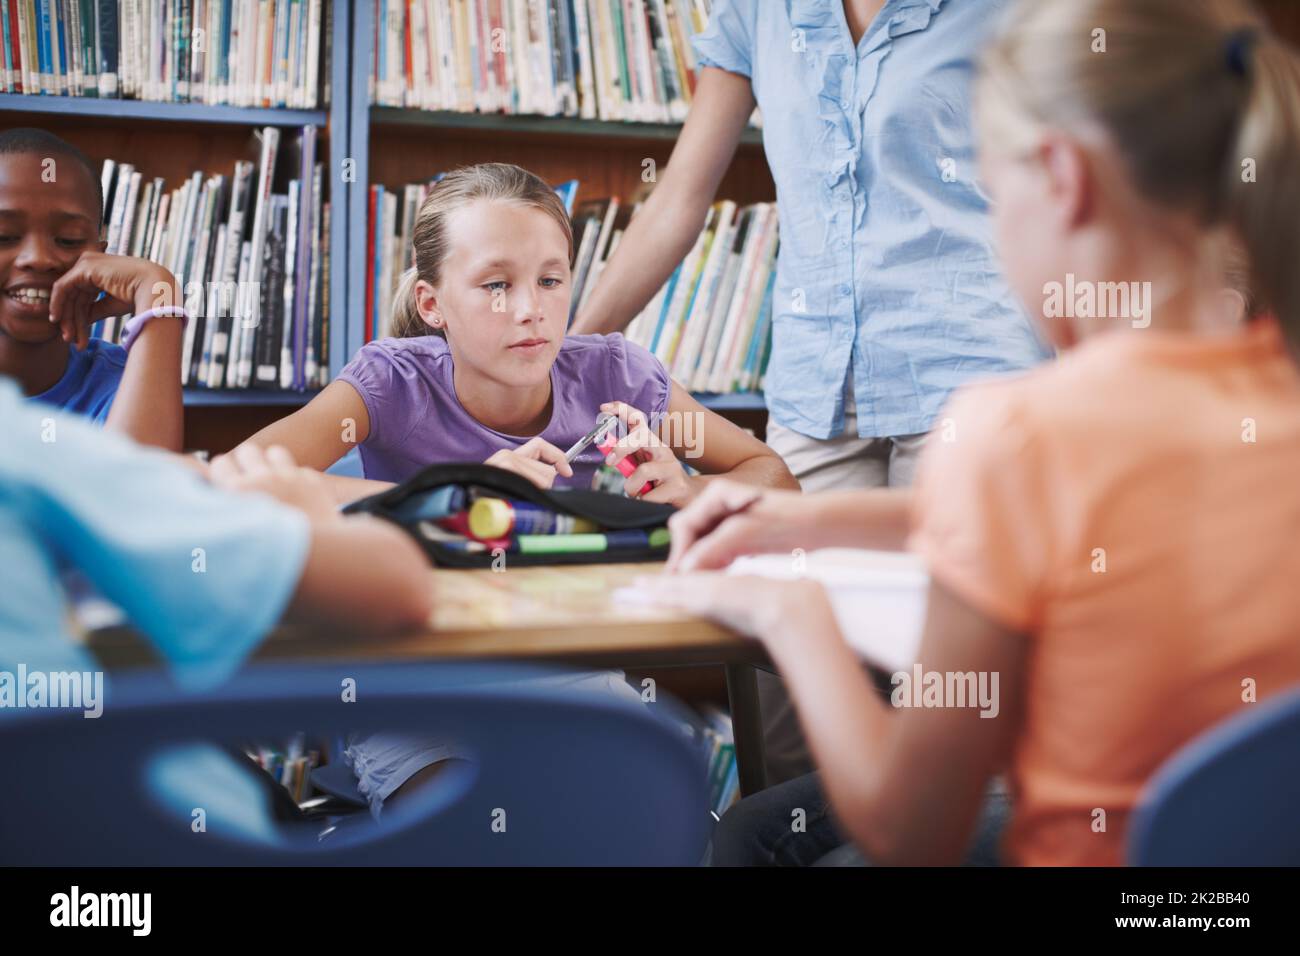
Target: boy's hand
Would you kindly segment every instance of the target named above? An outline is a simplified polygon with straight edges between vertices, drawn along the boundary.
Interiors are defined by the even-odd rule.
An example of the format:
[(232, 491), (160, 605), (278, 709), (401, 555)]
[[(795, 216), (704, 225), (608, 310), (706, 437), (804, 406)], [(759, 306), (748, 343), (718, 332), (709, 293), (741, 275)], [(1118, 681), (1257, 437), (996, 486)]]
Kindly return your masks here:
[(208, 467), (209, 480), (216, 486), (240, 493), (262, 493), (303, 512), (315, 522), (338, 520), (340, 516), (337, 505), (321, 473), (297, 465), (291, 453), (284, 447), (276, 445), (264, 450), (257, 446), (245, 444), (237, 447), (232, 453), (216, 457)]
[(534, 437), (516, 450), (502, 449), (490, 456), (484, 463), (517, 473), (528, 479), (540, 488), (547, 489), (551, 488), (557, 473), (565, 477), (572, 477), (573, 471), (562, 450), (538, 437)]
[(107, 317), (147, 311), (153, 308), (180, 305), (176, 300), (175, 279), (167, 269), (146, 259), (87, 251), (82, 254), (68, 271), (53, 284), (50, 299), (50, 321), (59, 325), (64, 340), (82, 348), (88, 343), (90, 326)]

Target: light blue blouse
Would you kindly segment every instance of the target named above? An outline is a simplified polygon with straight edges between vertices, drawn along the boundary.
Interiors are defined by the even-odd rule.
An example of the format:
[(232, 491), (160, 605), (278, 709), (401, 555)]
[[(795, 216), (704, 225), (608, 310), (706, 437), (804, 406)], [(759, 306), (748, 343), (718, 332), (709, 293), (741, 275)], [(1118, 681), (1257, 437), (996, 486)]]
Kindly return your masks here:
[(777, 189), (780, 243), (773, 301), (773, 346), (765, 388), (772, 420), (811, 437), (826, 438), (843, 431), (843, 390), (850, 371), (860, 437), (906, 435), (928, 430), (952, 389), (972, 379), (1030, 367), (1049, 355), (1002, 277), (992, 249), (986, 199), (977, 186), (970, 89), (975, 56), (1004, 7), (1002, 0), (888, 0), (854, 49), (840, 0), (714, 0), (709, 26), (692, 41), (702, 64), (749, 77), (762, 114), (764, 147)]

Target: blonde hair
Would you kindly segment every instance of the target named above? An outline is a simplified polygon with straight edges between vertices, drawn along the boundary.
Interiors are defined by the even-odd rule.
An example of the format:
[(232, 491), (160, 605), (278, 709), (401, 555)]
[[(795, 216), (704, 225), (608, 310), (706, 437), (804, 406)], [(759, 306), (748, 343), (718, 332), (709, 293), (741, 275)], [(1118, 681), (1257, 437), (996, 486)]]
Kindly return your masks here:
[(1108, 134), (1136, 186), (1156, 204), (1196, 215), (1206, 228), (1226, 226), (1244, 247), (1252, 309), (1271, 309), (1278, 317), (1293, 348), (1300, 352), (1300, 271), (1292, 261), (1300, 233), (1300, 60), (1245, 0), (1021, 0), (1009, 11), (1005, 28), (982, 55), (979, 73), (980, 110), (997, 109), (1000, 119), (1071, 128), (1098, 126)]
[(566, 240), (570, 265), (572, 265), (572, 227), (563, 203), (557, 193), (539, 177), (515, 165), (499, 163), (485, 163), (455, 169), (434, 185), (418, 210), (413, 229), (414, 264), (403, 273), (394, 298), (391, 333), (395, 337), (412, 337), (442, 333), (429, 327), (420, 316), (416, 300), (415, 284), (420, 279), (436, 287), (441, 280), (441, 267), (448, 254), (447, 222), (451, 214), (465, 205), (477, 200), (496, 200), (515, 203), (537, 209), (551, 216), (561, 228)]

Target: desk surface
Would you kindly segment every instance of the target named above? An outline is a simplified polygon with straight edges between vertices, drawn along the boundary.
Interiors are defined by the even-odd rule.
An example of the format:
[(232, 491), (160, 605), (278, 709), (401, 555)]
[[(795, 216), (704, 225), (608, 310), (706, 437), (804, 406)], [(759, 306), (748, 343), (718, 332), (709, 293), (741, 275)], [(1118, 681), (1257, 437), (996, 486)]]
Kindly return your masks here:
[[(427, 630), (383, 638), (370, 635), (328, 636), (299, 627), (279, 629), (266, 639), (255, 654), (257, 659), (415, 659), (500, 658), (586, 662), (618, 667), (766, 661), (762, 647), (708, 621), (675, 610), (611, 601), (611, 594), (640, 576), (658, 574), (662, 565), (645, 563), (514, 568), (503, 571), (439, 569), (430, 575), (435, 594), (435, 610)], [(139, 662), (141, 648), (131, 649), (121, 633), (97, 636), (91, 645), (109, 667)]]

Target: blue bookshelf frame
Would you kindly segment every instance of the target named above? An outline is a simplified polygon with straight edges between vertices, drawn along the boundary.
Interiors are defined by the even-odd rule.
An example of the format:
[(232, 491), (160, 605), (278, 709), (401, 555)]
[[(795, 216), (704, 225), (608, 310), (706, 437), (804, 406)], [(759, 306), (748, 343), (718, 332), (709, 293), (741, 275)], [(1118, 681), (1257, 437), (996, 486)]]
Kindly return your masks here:
[(188, 387), (183, 390), (183, 399), (186, 407), (236, 406), (242, 405), (263, 407), (278, 406), (299, 406), (304, 405), (319, 392), (313, 391), (304, 392), (243, 389), (210, 389), (202, 387)]
[(16, 94), (0, 94), (0, 111), (22, 112), (115, 119), (258, 126), (326, 126), (328, 110), (256, 108), (192, 103), (157, 102), (106, 98)]

